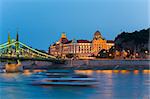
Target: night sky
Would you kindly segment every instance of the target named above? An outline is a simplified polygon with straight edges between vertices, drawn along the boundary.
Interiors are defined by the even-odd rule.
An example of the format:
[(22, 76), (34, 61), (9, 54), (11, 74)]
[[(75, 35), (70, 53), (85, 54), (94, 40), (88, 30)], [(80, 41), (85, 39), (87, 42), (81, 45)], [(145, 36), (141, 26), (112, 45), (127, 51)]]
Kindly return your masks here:
[(149, 4), (148, 0), (0, 0), (0, 43), (6, 42), (7, 38), (8, 32), (10, 32), (12, 38), (15, 38), (16, 32), (19, 31), (20, 41), (28, 45), (39, 49), (48, 50), (49, 45), (57, 41), (60, 37), (62, 32), (66, 32), (67, 37), (70, 39), (85, 39), (92, 40), (95, 31), (99, 30), (103, 36), (105, 38), (109, 40), (113, 40), (117, 35), (123, 31), (132, 32), (136, 30), (147, 29), (150, 25), (150, 14), (148, 11), (148, 4)]

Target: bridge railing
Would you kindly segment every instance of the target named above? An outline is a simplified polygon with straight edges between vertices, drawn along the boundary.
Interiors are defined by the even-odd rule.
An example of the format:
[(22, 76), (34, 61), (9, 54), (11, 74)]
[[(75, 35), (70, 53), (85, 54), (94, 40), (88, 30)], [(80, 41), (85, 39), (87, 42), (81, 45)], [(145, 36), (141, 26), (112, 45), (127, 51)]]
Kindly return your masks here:
[[(49, 58), (58, 59), (54, 56), (52, 56), (45, 53), (43, 53), (32, 48), (18, 41), (15, 41), (9, 44), (8, 42), (0, 45), (0, 56), (2, 56), (6, 57), (4, 56), (9, 57), (17, 57), (19, 55), (20, 57), (24, 57), (22, 56), (27, 57), (38, 57), (45, 58)], [(19, 48), (18, 46), (19, 50), (18, 48), (19, 51), (14, 53), (14, 51), (13, 51), (9, 53), (7, 53), (9, 52), (5, 53), (5, 49), (6, 51), (9, 50), (7, 51), (11, 50), (13, 50), (9, 48), (13, 46), (15, 47), (17, 47), (15, 46), (19, 44)], [(16, 52), (16, 49), (12, 49), (15, 50)], [(28, 53), (28, 55), (25, 54)], [(24, 49), (25, 48), (27, 49)]]

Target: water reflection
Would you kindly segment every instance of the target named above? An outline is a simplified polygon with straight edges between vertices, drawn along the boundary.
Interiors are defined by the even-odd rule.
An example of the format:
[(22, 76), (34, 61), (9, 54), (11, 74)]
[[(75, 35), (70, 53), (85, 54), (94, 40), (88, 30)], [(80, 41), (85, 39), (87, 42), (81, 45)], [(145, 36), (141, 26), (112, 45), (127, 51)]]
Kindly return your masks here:
[(24, 70), (23, 72), (23, 76), (24, 75), (28, 76), (32, 74), (33, 73), (29, 70)]
[(40, 72), (45, 72), (47, 70), (41, 70), (37, 69), (39, 70), (34, 70), (31, 72), (35, 73)]
[(75, 70), (76, 73), (86, 74), (89, 75), (93, 75), (94, 71), (95, 73), (106, 74), (111, 74), (109, 75), (116, 74), (125, 74), (134, 73), (136, 75), (140, 73), (146, 74), (150, 74), (150, 70), (132, 70), (134, 71), (130, 70), (132, 71), (128, 70)]
[(8, 78), (13, 78), (18, 77), (16, 76), (20, 74), (16, 73), (1, 73), (2, 77), (6, 78), (10, 79)]
[[(100, 99), (97, 97), (104, 97), (106, 99), (111, 99), (113, 97), (118, 98), (120, 99), (124, 97), (126, 99), (132, 99), (138, 97), (141, 99), (146, 96), (146, 94), (148, 95), (150, 91), (149, 92), (150, 81), (148, 80), (149, 78), (150, 70), (145, 70), (141, 71), (137, 70), (132, 71), (126, 70), (96, 70), (91, 73), (92, 75), (96, 73), (96, 77), (99, 82), (99, 85), (97, 86), (98, 90), (97, 89), (95, 96), (93, 96), (97, 99)], [(78, 73), (82, 73), (89, 74), (86, 70), (79, 70)], [(143, 74), (147, 74), (148, 75), (143, 75)]]
[(113, 70), (96, 70), (96, 73), (101, 73), (108, 74), (112, 74), (113, 72)]
[(21, 82), (25, 82), (26, 79), (35, 72), (42, 72), (41, 70), (29, 71), (31, 70), (26, 70), (22, 73), (1, 73), (0, 76), (0, 87), (2, 91), (0, 93), (1, 98), (4, 99), (52, 99), (101, 99), (127, 99), (136, 99), (137, 97), (140, 99), (147, 99), (149, 98), (148, 94), (149, 94), (150, 81), (149, 78), (150, 70), (146, 70), (140, 71), (136, 70), (132, 71), (124, 70), (78, 70), (74, 71), (77, 73), (81, 73), (91, 75), (97, 78), (97, 79), (99, 83), (97, 86), (93, 87), (82, 87), (62, 86), (34, 86), (26, 84), (21, 83)]
[(143, 74), (150, 74), (150, 70), (143, 70)]
[(139, 74), (139, 70), (135, 70), (132, 72), (136, 75)]
[(129, 70), (120, 70), (121, 74), (129, 74)]
[(92, 75), (94, 71), (92, 70), (75, 70), (75, 73), (85, 74), (88, 75)]

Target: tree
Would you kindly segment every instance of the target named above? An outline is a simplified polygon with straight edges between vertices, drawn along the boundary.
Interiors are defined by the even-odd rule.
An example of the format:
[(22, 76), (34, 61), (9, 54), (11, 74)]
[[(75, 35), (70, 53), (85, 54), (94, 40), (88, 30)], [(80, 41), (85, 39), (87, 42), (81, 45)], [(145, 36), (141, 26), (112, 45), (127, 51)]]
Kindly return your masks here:
[(148, 49), (149, 39), (149, 34), (150, 28), (146, 29), (146, 30), (144, 29), (139, 31), (131, 32), (133, 33), (123, 32), (116, 37), (115, 40), (115, 46), (118, 51), (126, 50), (127, 49), (131, 49), (129, 50), (133, 52), (137, 51), (135, 52), (140, 52), (141, 48), (146, 49)]
[(72, 58), (76, 55), (72, 53), (69, 53), (65, 55), (67, 56), (65, 57), (70, 58)]
[(99, 58), (108, 58), (108, 51), (104, 49), (102, 49), (98, 54), (96, 57)]

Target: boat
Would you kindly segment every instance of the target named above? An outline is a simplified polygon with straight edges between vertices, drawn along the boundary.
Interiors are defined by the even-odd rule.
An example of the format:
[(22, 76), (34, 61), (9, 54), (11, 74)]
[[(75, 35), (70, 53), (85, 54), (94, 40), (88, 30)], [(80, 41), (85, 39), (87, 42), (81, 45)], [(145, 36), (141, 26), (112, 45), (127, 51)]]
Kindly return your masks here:
[(7, 71), (4, 69), (0, 69), (0, 73), (5, 73)]
[[(65, 70), (63, 71), (58, 71), (54, 70), (56, 71), (53, 71), (49, 72), (51, 71), (40, 73), (39, 72), (35, 78), (34, 79), (36, 80), (32, 81), (32, 85), (60, 85), (75, 86), (89, 86), (97, 84), (96, 78), (91, 77), (87, 75), (79, 74), (75, 74), (74, 72), (70, 72), (69, 70), (69, 72)], [(34, 75), (35, 77), (35, 74)]]

